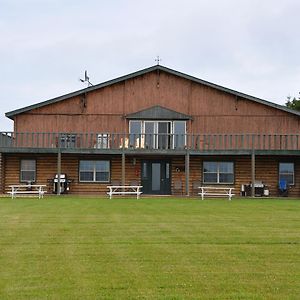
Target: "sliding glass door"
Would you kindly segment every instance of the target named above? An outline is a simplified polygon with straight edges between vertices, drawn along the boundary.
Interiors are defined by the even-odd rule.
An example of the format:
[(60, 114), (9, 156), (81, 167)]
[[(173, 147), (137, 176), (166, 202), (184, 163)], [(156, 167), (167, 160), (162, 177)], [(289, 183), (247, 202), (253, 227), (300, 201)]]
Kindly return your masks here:
[(173, 132), (174, 140), (173, 138), (174, 144), (174, 148), (181, 149), (182, 149), (185, 147), (186, 143), (186, 122), (184, 121), (174, 121), (173, 124)]
[(155, 137), (156, 130), (155, 129), (156, 122), (150, 121), (145, 121), (144, 124), (145, 142), (146, 149), (147, 148), (152, 149), (156, 147), (155, 139), (156, 135)]
[(184, 149), (186, 142), (186, 121), (155, 121), (141, 120), (139, 121), (130, 121), (129, 125), (130, 141), (130, 146), (136, 148), (159, 149)]
[(158, 149), (169, 149), (170, 147), (170, 140), (171, 126), (171, 122), (167, 122), (161, 121), (162, 122), (157, 122), (157, 143)]
[(145, 143), (146, 147), (152, 149), (169, 149), (170, 147), (171, 122), (169, 121), (145, 121), (144, 123)]

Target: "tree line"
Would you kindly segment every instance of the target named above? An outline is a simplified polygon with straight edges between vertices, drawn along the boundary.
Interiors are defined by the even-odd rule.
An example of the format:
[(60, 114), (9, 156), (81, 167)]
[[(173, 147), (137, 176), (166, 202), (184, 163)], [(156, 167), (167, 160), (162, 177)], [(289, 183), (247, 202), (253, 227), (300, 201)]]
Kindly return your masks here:
[(286, 107), (287, 107), (294, 110), (300, 111), (300, 99), (299, 95), (298, 98), (290, 96), (288, 96), (286, 101), (285, 103)]

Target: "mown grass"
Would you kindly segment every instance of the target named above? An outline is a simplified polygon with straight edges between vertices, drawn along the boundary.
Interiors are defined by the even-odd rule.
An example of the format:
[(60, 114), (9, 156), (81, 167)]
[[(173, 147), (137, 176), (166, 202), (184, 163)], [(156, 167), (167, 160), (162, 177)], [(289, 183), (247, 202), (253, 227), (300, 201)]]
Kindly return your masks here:
[(213, 200), (157, 198), (127, 199), (107, 199), (79, 197), (47, 197), (41, 200), (35, 199), (0, 199), (0, 299), (300, 299), (300, 200), (275, 199), (261, 200)]

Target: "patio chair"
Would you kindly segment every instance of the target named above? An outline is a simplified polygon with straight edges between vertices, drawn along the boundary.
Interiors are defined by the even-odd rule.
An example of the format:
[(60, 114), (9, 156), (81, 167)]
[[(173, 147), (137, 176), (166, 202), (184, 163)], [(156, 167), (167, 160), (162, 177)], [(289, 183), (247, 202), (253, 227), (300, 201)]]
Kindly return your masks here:
[(279, 196), (287, 197), (288, 195), (288, 190), (287, 181), (283, 179), (282, 178), (279, 182)]
[(182, 196), (183, 194), (183, 188), (182, 181), (180, 180), (175, 180), (174, 182), (174, 186), (173, 186), (175, 194), (177, 190), (178, 193), (179, 191)]

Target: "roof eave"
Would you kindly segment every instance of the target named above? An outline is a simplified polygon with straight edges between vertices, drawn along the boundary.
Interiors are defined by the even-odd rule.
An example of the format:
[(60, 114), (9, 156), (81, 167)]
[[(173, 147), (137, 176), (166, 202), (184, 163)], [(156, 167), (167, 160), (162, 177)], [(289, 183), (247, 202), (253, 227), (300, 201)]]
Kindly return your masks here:
[(131, 120), (192, 120), (192, 116), (184, 114), (165, 107), (158, 105), (156, 105), (151, 107), (132, 113), (126, 115), (125, 118)]
[(95, 85), (73, 92), (54, 98), (41, 102), (34, 104), (18, 109), (5, 113), (5, 116), (13, 120), (13, 117), (18, 114), (19, 114), (38, 108), (51, 104), (53, 104), (57, 102), (84, 94), (110, 85), (124, 81), (128, 79), (136, 77), (147, 73), (157, 69), (157, 66), (153, 66), (148, 68), (131, 73), (127, 75), (126, 75)]
[(160, 70), (192, 81), (227, 93), (265, 105), (293, 114), (300, 117), (300, 112), (293, 110), (281, 105), (262, 99), (258, 98), (224, 87), (180, 72), (160, 65), (156, 65), (151, 67), (134, 72), (96, 85), (70, 93), (51, 99), (35, 104), (5, 113), (5, 116), (13, 120), (14, 116), (28, 111), (61, 101), (73, 97), (96, 90), (101, 88), (133, 78), (156, 70)]

